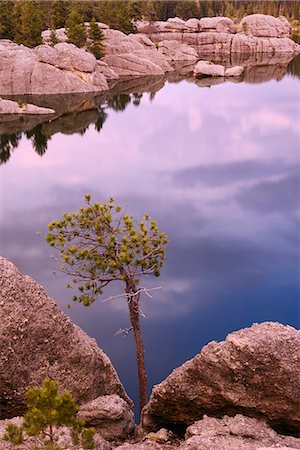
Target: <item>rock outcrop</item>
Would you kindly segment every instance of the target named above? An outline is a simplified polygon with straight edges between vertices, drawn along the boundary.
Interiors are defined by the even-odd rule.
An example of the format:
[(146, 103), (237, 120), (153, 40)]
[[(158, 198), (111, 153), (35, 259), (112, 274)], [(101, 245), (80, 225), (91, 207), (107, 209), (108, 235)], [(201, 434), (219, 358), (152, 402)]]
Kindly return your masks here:
[(61, 389), (71, 391), (77, 401), (81, 404), (103, 395), (117, 394), (121, 397), (132, 407), (132, 402), (128, 397), (108, 357), (97, 345), (95, 340), (90, 338), (63, 313), (54, 302), (32, 278), (22, 275), (12, 263), (1, 257), (0, 262), (0, 418), (9, 418), (23, 413), (25, 408), (25, 393), (28, 388), (36, 385), (40, 385), (47, 376), (59, 381)]
[(159, 42), (158, 46), (158, 50), (166, 57), (171, 61), (187, 61), (196, 62), (199, 58), (198, 54), (194, 48), (186, 44), (180, 44), (175, 40), (168, 40)]
[(216, 64), (214, 64), (209, 61), (199, 61), (196, 65), (194, 71), (194, 76), (198, 77), (201, 76), (222, 77), (224, 77), (225, 71), (225, 70), (224, 66)]
[[(118, 30), (113, 30), (104, 24), (98, 23), (105, 37), (105, 56), (98, 62), (92, 54), (71, 44), (67, 44), (65, 29), (56, 29), (56, 37), (60, 42), (52, 47), (48, 45), (41, 45), (34, 49), (18, 45), (6, 40), (0, 40), (0, 95), (16, 95), (105, 92), (111, 86), (111, 82), (125, 77), (162, 76), (174, 71), (174, 63), (194, 64), (200, 59), (234, 59), (236, 55), (246, 57), (262, 54), (266, 55), (283, 54), (293, 55), (300, 52), (300, 46), (290, 39), (290, 27), (286, 19), (256, 14), (244, 18), (239, 25), (237, 32), (231, 19), (224, 17), (217, 17), (197, 19), (192, 18), (185, 21), (177, 17), (169, 19), (165, 22), (156, 22), (136, 21), (138, 33), (127, 35)], [(41, 34), (46, 44), (51, 44), (51, 30), (46, 30)], [(230, 60), (230, 67), (236, 65)]]
[(79, 49), (72, 44), (60, 43), (53, 47), (47, 46), (40, 46), (35, 49), (31, 49), (24, 46), (15, 44), (7, 40), (0, 40), (0, 94), (4, 95), (41, 94), (46, 94), (94, 92), (100, 92), (108, 89), (108, 85), (105, 77), (102, 73), (101, 65), (98, 65), (94, 56), (82, 49)]
[(204, 77), (237, 77), (241, 76), (244, 70), (243, 66), (235, 66), (225, 69), (224, 65), (215, 64), (209, 61), (199, 61), (196, 65), (193, 72), (194, 76), (199, 78)]
[(181, 44), (187, 44), (193, 46), (197, 52), (200, 58), (207, 54), (216, 55), (228, 55), (236, 53), (244, 53), (248, 54), (265, 53), (269, 54), (280, 53), (300, 53), (300, 46), (290, 39), (291, 29), (290, 25), (285, 17), (276, 18), (272, 16), (260, 14), (254, 14), (243, 18), (236, 32), (234, 24), (231, 19), (224, 17), (203, 18), (199, 20), (194, 18), (184, 21), (178, 18), (170, 19), (166, 22), (155, 22), (137, 21), (136, 25), (138, 32), (147, 34), (152, 41), (156, 43), (169, 40), (176, 41)]
[(221, 419), (217, 419), (212, 417), (207, 417), (195, 423), (187, 428), (185, 435), (186, 441), (178, 448), (181, 450), (214, 450), (218, 449), (227, 450), (256, 450), (263, 446), (276, 448), (281, 447), (287, 447), (300, 448), (300, 439), (282, 436), (278, 434), (265, 423), (256, 419), (245, 417), (239, 414), (234, 417), (225, 416)]
[(212, 31), (230, 33), (235, 33), (235, 28), (234, 23), (230, 18), (224, 17), (208, 17), (204, 18), (199, 19), (199, 30), (203, 32)]
[(291, 35), (292, 29), (290, 24), (287, 19), (283, 16), (276, 18), (270, 15), (258, 14), (253, 14), (243, 18), (240, 23), (237, 30), (238, 33), (242, 33), (248, 36), (264, 37), (275, 38), (289, 38)]
[(78, 414), (78, 418), (82, 419), (89, 425), (95, 427), (102, 437), (108, 440), (125, 440), (133, 431), (135, 427), (133, 411), (125, 401), (117, 395), (108, 395), (99, 397), (81, 406)]
[(41, 107), (34, 105), (25, 103), (21, 101), (18, 102), (0, 98), (0, 115), (13, 114), (24, 115), (22, 114), (33, 115), (51, 115), (56, 112), (52, 109)]
[(212, 342), (203, 348), (200, 354), (177, 369), (160, 384), (154, 387), (149, 402), (143, 410), (142, 419), (143, 426), (148, 430), (157, 429), (163, 426), (186, 426), (202, 418), (204, 414), (221, 418), (224, 414), (233, 415), (240, 413), (252, 417), (265, 420), (274, 428), (283, 432), (290, 432), (299, 433), (300, 415), (300, 331), (288, 326), (270, 322), (266, 322), (229, 334), (225, 341), (220, 343)]

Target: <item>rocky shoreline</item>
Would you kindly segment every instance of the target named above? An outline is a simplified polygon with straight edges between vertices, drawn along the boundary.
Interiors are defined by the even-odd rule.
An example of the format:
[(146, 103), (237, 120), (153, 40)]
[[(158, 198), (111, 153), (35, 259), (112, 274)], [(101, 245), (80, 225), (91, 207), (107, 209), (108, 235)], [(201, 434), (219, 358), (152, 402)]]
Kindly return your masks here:
[[(168, 77), (177, 74), (193, 77), (197, 83), (197, 77), (211, 75), (194, 71), (195, 65), (207, 60), (211, 64), (217, 63), (223, 65), (225, 74), (236, 66), (242, 67), (239, 72), (233, 71), (230, 76), (236, 77), (249, 67), (250, 62), (254, 65), (272, 64), (288, 62), (300, 51), (300, 46), (290, 39), (291, 27), (286, 19), (256, 14), (243, 18), (236, 31), (233, 23), (230, 19), (221, 17), (183, 20), (176, 18), (170, 19), (166, 22), (136, 22), (137, 33), (127, 35), (117, 30), (109, 29), (105, 24), (99, 24), (105, 35), (106, 56), (97, 61), (93, 55), (84, 50), (65, 42), (66, 36), (64, 30), (57, 30), (57, 39), (62, 41), (53, 46), (49, 45), (49, 31), (42, 32), (45, 43), (33, 49), (5, 40), (0, 40), (0, 96), (43, 95), (82, 93), (92, 93), (96, 94), (108, 92), (117, 84), (129, 78), (134, 79), (145, 76)], [(19, 110), (4, 106), (3, 101), (0, 114), (20, 114)]]
[[(63, 389), (69, 389), (80, 404), (79, 417), (85, 420), (87, 424), (96, 428), (96, 450), (168, 450), (256, 450), (265, 448), (300, 449), (300, 331), (292, 327), (271, 322), (260, 323), (232, 333), (222, 342), (210, 342), (192, 359), (173, 371), (163, 382), (154, 387), (148, 403), (143, 410), (141, 425), (135, 426), (132, 401), (128, 397), (109, 359), (96, 344), (60, 310), (55, 303), (32, 278), (22, 275), (14, 265), (4, 258), (0, 258), (0, 337), (0, 438), (8, 422), (20, 424), (23, 418), (17, 416), (25, 410), (24, 394), (30, 386), (41, 385), (46, 375), (59, 380)], [(12, 450), (18, 447), (0, 439), (0, 450)], [(66, 429), (62, 444), (71, 450), (70, 437)]]

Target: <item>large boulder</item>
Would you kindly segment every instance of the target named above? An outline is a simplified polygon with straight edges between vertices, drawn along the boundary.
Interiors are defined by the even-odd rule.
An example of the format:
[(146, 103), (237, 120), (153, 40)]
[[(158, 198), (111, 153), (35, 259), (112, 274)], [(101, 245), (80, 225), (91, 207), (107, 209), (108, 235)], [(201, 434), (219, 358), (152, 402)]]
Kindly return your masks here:
[(87, 402), (103, 395), (117, 394), (121, 397), (132, 407), (132, 402), (128, 397), (121, 383), (115, 370), (106, 354), (98, 347), (95, 340), (90, 338), (61, 311), (56, 304), (32, 278), (22, 275), (14, 265), (4, 258), (0, 257), (0, 409), (0, 418), (9, 418), (23, 413), (25, 409), (25, 392), (29, 387), (40, 385), (47, 376), (59, 381), (62, 390), (69, 390), (80, 404)]
[(292, 54), (300, 52), (300, 45), (295, 42), (291, 39), (287, 38), (272, 38), (249, 36), (240, 33), (233, 36), (231, 44), (231, 53), (240, 53), (244, 55), (251, 54), (249, 55), (262, 54), (271, 54), (269, 55), (289, 53)]
[(184, 31), (189, 32), (199, 32), (200, 30), (200, 23), (199, 19), (195, 18), (189, 18), (185, 23)]
[(63, 43), (59, 43), (52, 47), (45, 45), (41, 45), (35, 48), (36, 53), (40, 62), (46, 63), (58, 68), (71, 71), (77, 71), (90, 73), (94, 71), (96, 67), (97, 61), (95, 57), (91, 53), (84, 51), (76, 46), (72, 44)]
[(116, 73), (120, 76), (136, 76), (159, 75), (164, 75), (165, 71), (157, 64), (155, 63), (143, 54), (147, 50), (142, 50), (142, 54), (138, 55), (134, 53), (126, 53), (118, 55), (109, 55), (104, 57), (103, 60)]
[(194, 69), (194, 76), (199, 77), (224, 77), (225, 72), (225, 68), (221, 65), (215, 64), (209, 61), (199, 61), (196, 65)]
[(227, 450), (256, 450), (260, 447), (266, 446), (282, 447), (287, 447), (300, 448), (300, 439), (292, 437), (285, 437), (278, 434), (268, 426), (265, 422), (255, 419), (243, 416), (239, 414), (234, 417), (225, 416), (221, 419), (206, 417), (190, 426), (186, 429), (185, 437), (186, 441), (178, 448), (181, 450), (214, 450), (218, 449)]
[(242, 33), (248, 36), (265, 37), (272, 37), (277, 38), (290, 37), (292, 29), (290, 24), (286, 18), (282, 16), (277, 18), (270, 15), (258, 14), (255, 14), (244, 17), (239, 24), (237, 32)]
[(50, 94), (71, 93), (100, 92), (108, 90), (108, 85), (105, 77), (99, 70), (96, 60), (93, 55), (71, 44), (61, 43), (54, 46), (54, 48), (45, 45), (39, 46), (35, 49), (30, 49), (22, 45), (18, 45), (6, 40), (0, 40), (0, 95)]
[(166, 21), (164, 29), (164, 31), (168, 32), (179, 31), (183, 31), (185, 27), (185, 21), (178, 17), (174, 17), (176, 18), (170, 18)]
[(179, 43), (175, 40), (169, 40), (165, 41), (161, 41), (158, 45), (158, 50), (169, 59), (173, 61), (191, 61), (196, 62), (199, 58), (198, 54), (194, 48), (188, 45)]
[(30, 115), (50, 115), (56, 113), (53, 109), (41, 107), (35, 105), (29, 104), (22, 102), (17, 102), (5, 99), (0, 98), (0, 116), (6, 114), (16, 114), (21, 115), (25, 114)]
[(235, 32), (235, 28), (234, 23), (230, 18), (224, 17), (205, 17), (200, 19), (199, 24), (200, 29), (202, 32), (215, 31), (220, 32), (233, 33)]
[[(204, 33), (199, 33), (197, 36), (197, 42), (196, 44), (198, 53), (200, 56), (207, 55), (214, 55), (212, 54), (221, 55), (230, 55), (231, 51), (231, 45), (234, 35), (224, 32), (216, 32), (208, 31)], [(184, 34), (184, 41), (186, 38)]]
[(300, 416), (300, 331), (292, 327), (270, 322), (266, 322), (232, 333), (222, 343), (212, 342), (203, 348), (201, 353), (175, 370), (160, 384), (154, 387), (149, 401), (143, 411), (142, 418), (143, 426), (147, 429), (157, 429), (163, 426), (187, 426), (206, 415), (221, 417), (225, 414), (232, 415), (239, 413), (256, 418), (266, 420), (272, 427), (283, 432), (299, 433)]
[(77, 417), (84, 420), (87, 424), (96, 428), (97, 432), (99, 432), (103, 438), (110, 440), (119, 440), (117, 439), (125, 440), (133, 431), (135, 427), (134, 416), (133, 412), (128, 403), (117, 395), (108, 395), (99, 397), (81, 406)]
[(138, 33), (136, 34), (130, 34), (126, 37), (129, 39), (135, 42), (137, 42), (141, 43), (144, 47), (145, 48), (156, 49), (154, 42), (152, 42), (146, 34)]
[(225, 69), (225, 77), (237, 77), (241, 76), (244, 71), (244, 67), (240, 66), (235, 66)]

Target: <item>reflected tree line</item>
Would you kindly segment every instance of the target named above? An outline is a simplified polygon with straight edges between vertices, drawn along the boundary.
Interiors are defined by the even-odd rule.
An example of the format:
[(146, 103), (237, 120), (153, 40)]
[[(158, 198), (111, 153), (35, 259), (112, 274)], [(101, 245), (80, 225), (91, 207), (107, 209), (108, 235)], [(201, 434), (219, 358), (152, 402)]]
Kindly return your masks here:
[[(48, 148), (48, 142), (52, 137), (46, 134), (44, 128), (45, 123), (41, 123), (26, 131), (19, 131), (12, 133), (5, 133), (0, 136), (0, 164), (6, 163), (10, 158), (13, 152), (17, 149), (22, 138), (25, 137), (31, 141), (33, 148), (38, 155), (43, 156)], [(99, 134), (103, 128), (104, 124), (108, 117), (107, 109), (112, 109), (113, 111), (120, 112), (124, 111), (129, 104), (132, 104), (138, 107), (144, 94), (140, 93), (134, 93), (132, 94), (116, 94), (108, 98), (103, 106), (99, 106), (97, 110), (97, 119), (93, 122), (96, 130)], [(77, 133), (84, 135), (91, 125), (89, 124), (82, 127)], [(150, 93), (150, 100), (153, 100), (155, 93)], [(63, 116), (57, 118), (58, 122)], [(63, 127), (60, 132), (64, 132)], [(86, 113), (82, 112), (81, 115)]]
[(288, 64), (287, 73), (295, 77), (300, 78), (300, 55), (298, 55)]

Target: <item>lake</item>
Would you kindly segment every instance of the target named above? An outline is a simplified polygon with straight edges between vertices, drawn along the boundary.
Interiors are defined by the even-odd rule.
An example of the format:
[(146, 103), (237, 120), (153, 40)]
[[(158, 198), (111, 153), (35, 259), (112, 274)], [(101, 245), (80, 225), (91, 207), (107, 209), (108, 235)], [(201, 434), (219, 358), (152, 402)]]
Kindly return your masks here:
[[(145, 86), (130, 94), (124, 83), (123, 92), (100, 99), (98, 107), (64, 115), (58, 120), (33, 119), (31, 130), (27, 118), (1, 123), (2, 183), (1, 209), (2, 223), (1, 240), (2, 254), (16, 264), (23, 273), (31, 275), (75, 322), (98, 341), (99, 346), (109, 355), (130, 396), (136, 401), (138, 389), (133, 338), (114, 335), (116, 331), (130, 324), (125, 300), (98, 301), (87, 309), (78, 304), (66, 309), (73, 293), (66, 288), (67, 278), (52, 275), (51, 251), (44, 240), (48, 222), (59, 218), (62, 213), (76, 211), (84, 202), (84, 194), (90, 192), (95, 201), (105, 201), (111, 196), (137, 218), (148, 212), (169, 236), (166, 261), (160, 278), (147, 279), (143, 284), (151, 288), (160, 287), (152, 296), (143, 298), (142, 308), (148, 319), (142, 319), (145, 343), (145, 355), (149, 378), (149, 388), (163, 380), (172, 370), (199, 352), (203, 345), (212, 340), (223, 340), (227, 334), (254, 322), (277, 321), (300, 328), (300, 235), (299, 231), (300, 179), (299, 175), (300, 93), (299, 72), (295, 68), (286, 75), (263, 82), (224, 83), (205, 88), (186, 80), (157, 81), (147, 94)], [(111, 287), (103, 298), (120, 293), (120, 286)]]

